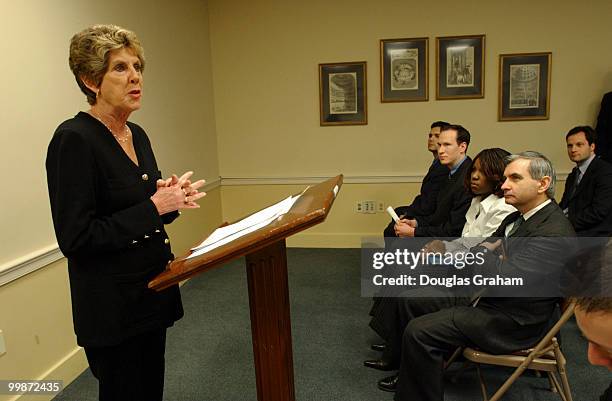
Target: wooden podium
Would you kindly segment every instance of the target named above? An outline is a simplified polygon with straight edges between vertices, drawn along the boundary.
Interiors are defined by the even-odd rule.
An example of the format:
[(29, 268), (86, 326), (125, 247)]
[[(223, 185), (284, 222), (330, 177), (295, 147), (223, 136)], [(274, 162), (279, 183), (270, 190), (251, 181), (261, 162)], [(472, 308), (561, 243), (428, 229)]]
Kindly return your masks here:
[(343, 175), (340, 175), (308, 188), (297, 200), (288, 212), (266, 226), (199, 256), (187, 260), (187, 255), (171, 262), (166, 270), (149, 282), (149, 288), (160, 290), (205, 271), (224, 264), (236, 258), (246, 255), (246, 261), (253, 347), (258, 401), (295, 401), (290, 316), (285, 238), (324, 221), (342, 184)]

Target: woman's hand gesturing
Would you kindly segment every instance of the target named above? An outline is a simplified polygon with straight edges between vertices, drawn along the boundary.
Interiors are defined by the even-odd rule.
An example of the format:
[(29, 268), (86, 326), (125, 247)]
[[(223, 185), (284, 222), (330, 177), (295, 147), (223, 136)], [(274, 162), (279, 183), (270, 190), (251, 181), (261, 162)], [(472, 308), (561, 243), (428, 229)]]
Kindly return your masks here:
[(157, 191), (151, 198), (157, 209), (160, 215), (181, 209), (192, 209), (201, 207), (195, 202), (205, 196), (206, 192), (199, 192), (199, 190), (204, 184), (206, 180), (199, 180), (193, 183), (189, 180), (193, 174), (193, 171), (188, 171), (179, 178), (174, 174), (169, 178), (165, 180), (161, 179), (157, 181)]

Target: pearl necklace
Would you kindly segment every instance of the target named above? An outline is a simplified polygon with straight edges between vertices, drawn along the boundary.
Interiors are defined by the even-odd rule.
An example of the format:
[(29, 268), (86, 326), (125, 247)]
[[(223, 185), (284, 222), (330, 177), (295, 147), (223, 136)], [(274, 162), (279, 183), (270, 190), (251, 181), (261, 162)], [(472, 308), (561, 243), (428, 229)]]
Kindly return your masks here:
[(114, 133), (110, 127), (100, 118), (92, 113), (88, 113), (91, 115), (103, 124), (114, 137), (117, 141), (121, 143), (125, 143), (129, 140), (131, 133), (129, 128), (126, 123), (125, 125), (124, 123), (124, 129), (125, 137), (120, 137)]

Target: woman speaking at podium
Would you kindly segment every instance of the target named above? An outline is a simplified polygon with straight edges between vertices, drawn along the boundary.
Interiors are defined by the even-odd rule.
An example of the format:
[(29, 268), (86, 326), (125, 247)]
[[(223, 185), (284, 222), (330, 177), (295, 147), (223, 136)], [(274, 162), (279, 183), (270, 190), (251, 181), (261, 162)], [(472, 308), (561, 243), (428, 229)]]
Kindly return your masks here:
[(111, 25), (96, 25), (75, 34), (70, 43), (69, 65), (81, 90), (86, 96), (90, 109), (60, 124), (49, 145), (46, 163), (49, 194), (55, 231), (60, 248), (68, 260), (74, 326), (78, 344), (83, 346), (92, 372), (99, 382), (99, 400), (104, 401), (162, 401), (163, 394), (166, 329), (184, 315), (177, 285), (160, 292), (147, 289), (148, 281), (162, 271), (173, 256), (164, 226), (179, 216), (179, 209), (199, 208), (196, 201), (206, 194), (198, 191), (205, 181), (190, 182), (191, 172), (162, 180), (147, 134), (141, 127), (127, 120), (130, 114), (141, 107), (145, 59), (142, 48), (134, 32)]

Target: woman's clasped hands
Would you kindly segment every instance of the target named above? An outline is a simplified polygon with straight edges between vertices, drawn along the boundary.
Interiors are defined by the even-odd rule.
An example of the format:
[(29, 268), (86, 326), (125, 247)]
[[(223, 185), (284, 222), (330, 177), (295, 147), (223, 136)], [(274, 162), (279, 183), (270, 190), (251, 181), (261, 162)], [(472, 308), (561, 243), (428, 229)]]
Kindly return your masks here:
[(188, 171), (180, 177), (174, 174), (170, 177), (166, 179), (160, 179), (156, 181), (157, 191), (150, 197), (157, 209), (160, 215), (181, 209), (192, 209), (201, 207), (196, 202), (207, 194), (198, 190), (205, 184), (205, 180), (199, 180), (192, 183), (190, 179), (194, 171)]

